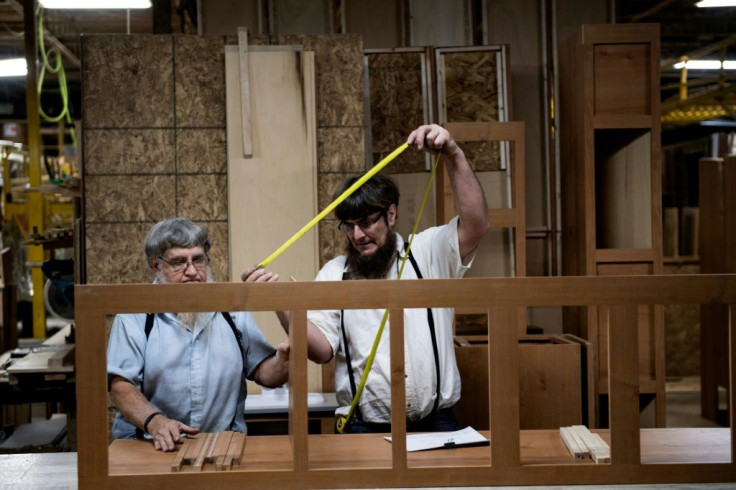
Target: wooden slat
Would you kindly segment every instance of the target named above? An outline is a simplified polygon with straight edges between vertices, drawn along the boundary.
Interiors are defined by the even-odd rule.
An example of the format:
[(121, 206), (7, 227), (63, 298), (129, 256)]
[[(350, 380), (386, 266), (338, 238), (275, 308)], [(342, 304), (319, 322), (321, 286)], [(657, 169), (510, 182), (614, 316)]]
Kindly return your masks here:
[(46, 360), (49, 368), (60, 368), (64, 366), (73, 365), (74, 363), (74, 344), (64, 344), (50, 357)]
[(232, 464), (239, 465), (241, 462), (242, 455), (246, 442), (247, 437), (244, 433), (235, 432), (232, 438), (230, 446), (228, 447), (228, 451), (227, 458), (231, 460)]
[(248, 50), (248, 39), (247, 28), (243, 27), (238, 27), (239, 64), (240, 68), (241, 106), (242, 127), (243, 149), (243, 156), (248, 158), (253, 156), (253, 148), (252, 127), (250, 97), (250, 90)]
[(171, 465), (171, 472), (179, 472), (181, 468), (185, 461), (186, 454), (194, 444), (194, 443), (190, 438), (186, 438), (178, 450), (175, 458)]
[(731, 462), (736, 463), (736, 417), (734, 414), (734, 407), (736, 407), (736, 313), (736, 305), (732, 304), (729, 307), (728, 336), (728, 347), (727, 351), (728, 355), (729, 379), (728, 401), (731, 447)]
[(563, 441), (570, 452), (574, 459), (583, 459), (590, 456), (590, 452), (574, 431), (569, 427), (560, 427), (560, 435)]
[(595, 252), (595, 261), (598, 263), (619, 263), (623, 262), (632, 263), (640, 262), (647, 263), (652, 263), (655, 259), (655, 255), (653, 249), (632, 249), (618, 248), (616, 249), (597, 249)]
[[(232, 283), (193, 284), (79, 285), (75, 286), (75, 297), (99, 303), (95, 308), (101, 312), (137, 313), (147, 308), (162, 311), (176, 311), (182, 309), (182, 298), (187, 298), (187, 308), (193, 311), (272, 311), (285, 308), (304, 309), (329, 309), (379, 307), (426, 307), (449, 306), (473, 308), (528, 305), (541, 306), (577, 305), (655, 304), (664, 302), (672, 304), (736, 303), (736, 275), (668, 275), (658, 276), (480, 278), (422, 281), (392, 281), (388, 280), (316, 282), (286, 282), (258, 284)], [(104, 334), (98, 347), (104, 352)], [(77, 346), (79, 357), (81, 348)]]
[(611, 456), (613, 464), (638, 464), (640, 460), (639, 411), (639, 383), (638, 334), (638, 314), (636, 306), (610, 306), (608, 333), (609, 365), (609, 405), (611, 436)]
[(289, 433), (292, 443), (292, 451), (295, 471), (307, 470), (309, 457), (307, 436), (308, 431), (307, 380), (307, 319), (305, 310), (292, 311), (291, 324), (289, 330), (289, 339), (291, 346), (289, 362), (290, 362), (289, 387)]
[(195, 436), (189, 437), (185, 440), (190, 441), (190, 447), (186, 454), (183, 461), (187, 464), (194, 464), (197, 458), (200, 453), (205, 442), (206, 437), (207, 433), (200, 433)]
[(489, 380), (490, 384), (490, 425), (492, 437), (491, 442), (491, 463), (493, 467), (511, 467), (520, 465), (520, 427), (519, 404), (519, 356), (517, 326), (519, 315), (517, 308), (492, 308), (489, 313), (489, 358), (495, 361), (490, 366)]
[(406, 437), (406, 407), (404, 335), (404, 309), (391, 309), (390, 314), (390, 344), (391, 366), (391, 391), (392, 459), (392, 467), (398, 469), (407, 468)]
[(210, 452), (214, 441), (215, 435), (214, 433), (205, 433), (203, 442), (192, 465), (192, 471), (197, 472), (201, 471), (202, 467), (205, 463), (206, 459)]
[(575, 434), (575, 435), (585, 446), (590, 453), (591, 457), (595, 463), (608, 463), (611, 461), (610, 454), (610, 447), (601, 439), (599, 435), (590, 432), (587, 427), (581, 425), (577, 425), (570, 427)]
[(230, 443), (234, 432), (232, 431), (223, 431), (220, 432), (212, 454), (209, 459), (214, 463), (217, 471), (221, 471), (225, 469), (225, 460)]

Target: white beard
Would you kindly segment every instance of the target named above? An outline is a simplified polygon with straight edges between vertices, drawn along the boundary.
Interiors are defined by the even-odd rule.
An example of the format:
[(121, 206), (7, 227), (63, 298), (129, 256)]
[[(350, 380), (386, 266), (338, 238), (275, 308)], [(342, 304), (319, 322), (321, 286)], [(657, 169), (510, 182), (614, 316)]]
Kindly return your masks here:
[[(179, 322), (192, 328), (196, 327), (197, 324), (203, 324), (209, 320), (212, 314), (208, 312), (182, 312), (175, 314)], [(206, 272), (206, 282), (211, 283), (215, 281), (210, 267), (207, 265)], [(166, 278), (162, 273), (161, 275), (157, 276), (154, 282), (163, 284), (167, 283)]]

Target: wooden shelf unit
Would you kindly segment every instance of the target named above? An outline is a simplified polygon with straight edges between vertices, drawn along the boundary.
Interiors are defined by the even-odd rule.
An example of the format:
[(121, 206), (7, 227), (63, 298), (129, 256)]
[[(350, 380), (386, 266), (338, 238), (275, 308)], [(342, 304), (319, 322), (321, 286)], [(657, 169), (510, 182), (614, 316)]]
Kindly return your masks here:
[[(562, 45), (560, 51), (560, 99), (563, 237), (563, 275), (599, 276), (662, 274), (662, 250), (661, 155), (659, 111), (659, 26), (655, 24), (607, 25), (585, 25)], [(661, 305), (641, 305), (638, 309), (636, 322), (638, 326), (640, 395), (655, 402), (655, 425), (665, 427), (664, 385), (664, 313)], [(588, 415), (591, 426), (605, 426), (608, 421), (602, 420), (600, 405), (608, 391), (608, 308), (595, 306), (586, 308), (566, 308), (563, 314), (564, 330), (586, 339), (598, 347), (590, 381), (598, 406), (591, 406)]]

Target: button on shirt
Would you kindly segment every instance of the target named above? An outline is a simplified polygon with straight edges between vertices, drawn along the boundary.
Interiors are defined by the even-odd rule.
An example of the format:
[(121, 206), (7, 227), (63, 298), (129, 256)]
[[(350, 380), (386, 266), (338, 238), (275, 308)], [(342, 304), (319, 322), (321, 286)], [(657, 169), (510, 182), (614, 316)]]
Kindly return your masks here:
[[(214, 432), (226, 430), (246, 431), (243, 413), (246, 395), (243, 371), (249, 380), (261, 362), (275, 354), (275, 350), (266, 340), (251, 314), (247, 312), (236, 312), (231, 314), (235, 324), (242, 334), (245, 357), (244, 362), (233, 331), (221, 313), (210, 313), (193, 328), (180, 322), (174, 314), (156, 314), (149, 338), (145, 336), (145, 314), (122, 314), (115, 317), (109, 341), (107, 356), (108, 377), (115, 375), (125, 378), (143, 391), (144, 396), (166, 416), (206, 432)], [(114, 438), (134, 438), (136, 428), (117, 413), (112, 430)]]
[[(418, 420), (431, 413), (436, 395), (436, 382), (435, 361), (427, 317), (427, 309), (405, 309), (405, 360), (407, 416), (408, 420)], [(423, 278), (461, 278), (472, 264), (473, 254), (463, 264), (460, 258), (456, 216), (449, 224), (430, 228), (416, 235), (410, 247)], [(359, 404), (361, 413), (365, 422), (390, 423), (390, 386), (389, 317)], [(460, 379), (455, 359), (452, 328), (454, 309), (447, 308), (432, 309), (435, 326), (440, 366), (441, 380), (439, 408), (452, 407), (460, 397)], [(344, 321), (355, 382), (359, 383), (383, 315), (384, 309), (370, 310), (344, 310)], [(340, 328), (340, 310), (308, 311), (308, 319), (322, 331), (331, 345), (336, 359), (337, 414), (346, 415), (353, 398)], [(318, 273), (316, 280), (329, 281), (340, 281), (346, 268), (346, 257), (342, 255), (328, 262)], [(406, 264), (402, 274), (402, 280), (418, 279), (411, 264)], [(397, 235), (397, 249), (401, 260), (404, 254), (404, 239)], [(398, 267), (394, 263), (385, 279), (396, 279)]]

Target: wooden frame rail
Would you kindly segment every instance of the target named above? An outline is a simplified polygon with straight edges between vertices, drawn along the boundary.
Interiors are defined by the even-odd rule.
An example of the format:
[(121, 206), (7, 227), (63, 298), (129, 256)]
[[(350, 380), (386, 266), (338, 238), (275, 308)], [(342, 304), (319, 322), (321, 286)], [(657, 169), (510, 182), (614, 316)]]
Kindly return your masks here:
[[(702, 429), (689, 431), (708, 447), (691, 449), (694, 460), (674, 457), (672, 429), (639, 429), (636, 307), (649, 304), (728, 304), (730, 312), (728, 354), (731, 387), (736, 379), (734, 316), (736, 312), (736, 275), (575, 277), (384, 281), (312, 282), (264, 284), (130, 285), (82, 285), (75, 289), (76, 311), (78, 427), (78, 471), (80, 488), (239, 488), (249, 484), (255, 487), (324, 488), (435, 486), (604, 484), (732, 481), (736, 472), (733, 410), (736, 390), (729, 390), (730, 429)], [(105, 326), (108, 314), (158, 311), (269, 311), (289, 308), (294, 312), (291, 325), (290, 436), (248, 437), (243, 469), (226, 472), (169, 473), (170, 461), (161, 472), (142, 465), (120, 469), (112, 451), (119, 457), (118, 442), (145, 448), (145, 461), (175, 456), (154, 451), (148, 442), (116, 441), (108, 447)], [(558, 431), (519, 431), (518, 334), (519, 310), (531, 306), (599, 306), (610, 309), (610, 434), (611, 464), (582, 463), (566, 453), (546, 457), (544, 447), (563, 447)], [(417, 453), (406, 453), (403, 333), (403, 309), (429, 306), (483, 308), (489, 311), (490, 446)], [(392, 320), (390, 329), (393, 414), (392, 445), (370, 435), (307, 435), (306, 311), (312, 309), (389, 308)], [(349, 464), (339, 462), (351, 450), (357, 459)], [(658, 443), (664, 445), (654, 458), (651, 453)], [(698, 443), (692, 438), (685, 442), (688, 447)], [(383, 462), (381, 451), (390, 452)], [(275, 460), (286, 457), (282, 465)]]

